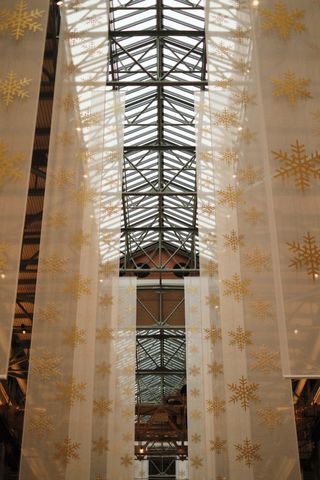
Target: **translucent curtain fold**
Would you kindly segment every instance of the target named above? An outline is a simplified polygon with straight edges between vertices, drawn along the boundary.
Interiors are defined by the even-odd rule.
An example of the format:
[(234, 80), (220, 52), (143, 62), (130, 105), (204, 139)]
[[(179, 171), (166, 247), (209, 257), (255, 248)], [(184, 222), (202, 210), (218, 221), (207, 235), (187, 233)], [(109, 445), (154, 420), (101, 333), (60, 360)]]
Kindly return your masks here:
[(2, 0), (0, 7), (0, 118), (0, 222), (1, 226), (0, 243), (0, 378), (6, 378), (10, 352), (12, 327), (14, 316), (20, 260), (21, 247), (27, 199), (38, 103), (49, 6), (49, 0)]

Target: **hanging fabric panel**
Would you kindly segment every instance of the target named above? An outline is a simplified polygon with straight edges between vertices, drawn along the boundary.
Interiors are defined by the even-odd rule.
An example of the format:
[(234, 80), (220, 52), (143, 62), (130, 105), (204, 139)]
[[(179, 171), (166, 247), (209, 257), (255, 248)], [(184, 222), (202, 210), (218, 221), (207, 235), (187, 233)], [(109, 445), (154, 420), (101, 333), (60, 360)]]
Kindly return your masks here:
[(320, 164), (319, 141), (320, 129), (319, 88), (320, 74), (317, 65), (320, 42), (319, 25), (320, 7), (318, 2), (293, 0), (277, 2), (264, 1), (260, 9), (253, 12), (253, 33), (256, 43), (256, 55), (259, 71), (261, 93), (266, 131), (264, 150), (268, 171), (267, 182), (269, 207), (274, 213), (271, 226), (273, 235), (272, 254), (274, 264), (280, 269), (277, 290), (277, 312), (281, 334), (281, 343), (284, 374), (293, 377), (320, 377), (320, 349), (319, 320), (320, 298)]
[(6, 378), (10, 352), (12, 328), (14, 316), (22, 239), (27, 198), (38, 103), (49, 6), (49, 0), (2, 0), (0, 6), (0, 49), (1, 53), (0, 72), (0, 114), (1, 118), (0, 137), (0, 222), (2, 226), (0, 236), (0, 364), (0, 378)]
[(105, 341), (109, 338), (112, 322), (116, 323), (118, 292), (118, 277), (123, 140), (123, 102), (118, 93), (105, 91), (107, 47), (108, 3), (86, 0), (80, 4), (71, 1), (61, 11), (61, 25), (46, 186), (31, 352), (20, 471), (20, 479), (73, 480), (81, 478), (91, 480), (92, 461), (95, 450), (104, 452), (103, 432), (96, 432), (98, 437), (93, 437), (93, 418), (109, 414), (111, 406), (106, 397), (109, 383), (97, 385), (98, 371), (105, 374), (104, 357)]

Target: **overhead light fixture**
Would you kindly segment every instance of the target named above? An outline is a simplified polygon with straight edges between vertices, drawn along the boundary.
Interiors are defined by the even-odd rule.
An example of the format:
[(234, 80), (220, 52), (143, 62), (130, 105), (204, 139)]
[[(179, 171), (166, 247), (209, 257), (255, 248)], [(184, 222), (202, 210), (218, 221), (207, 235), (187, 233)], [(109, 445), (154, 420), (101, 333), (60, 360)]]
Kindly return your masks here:
[(252, 3), (253, 6), (255, 7), (259, 6), (259, 0), (253, 0)]
[(56, 6), (60, 6), (59, 7), (63, 5), (64, 2), (62, 0), (58, 0), (56, 4), (58, 5)]
[(24, 324), (21, 324), (21, 332), (24, 336), (27, 332), (26, 328)]

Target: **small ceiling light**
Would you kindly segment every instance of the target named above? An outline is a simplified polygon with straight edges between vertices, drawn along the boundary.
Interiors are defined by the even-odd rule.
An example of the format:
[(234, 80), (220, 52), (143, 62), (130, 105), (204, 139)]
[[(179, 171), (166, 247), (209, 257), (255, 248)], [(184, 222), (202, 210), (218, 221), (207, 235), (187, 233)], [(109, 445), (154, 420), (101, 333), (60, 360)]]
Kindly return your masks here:
[(24, 335), (27, 333), (26, 328), (24, 324), (21, 324), (21, 333)]
[(3, 273), (1, 273), (1, 277), (2, 279), (6, 278), (6, 275)]
[(78, 131), (81, 131), (81, 127), (76, 127), (77, 132)]
[(259, 6), (259, 0), (253, 0), (252, 3), (253, 6), (255, 7)]
[(144, 454), (144, 447), (140, 446), (142, 447), (139, 447), (139, 454)]
[(315, 273), (314, 276), (315, 279), (318, 279), (319, 278), (319, 274), (317, 273)]
[(87, 174), (83, 174), (83, 178), (88, 178), (88, 175)]
[(232, 176), (234, 179), (238, 177), (236, 176), (238, 175), (234, 174)]
[(64, 2), (62, 0), (58, 0), (56, 4), (58, 5), (56, 6), (60, 6), (59, 7), (63, 5)]
[(298, 334), (298, 330), (296, 328), (294, 331), (294, 334)]
[(243, 127), (242, 126), (238, 126), (238, 131), (242, 131)]

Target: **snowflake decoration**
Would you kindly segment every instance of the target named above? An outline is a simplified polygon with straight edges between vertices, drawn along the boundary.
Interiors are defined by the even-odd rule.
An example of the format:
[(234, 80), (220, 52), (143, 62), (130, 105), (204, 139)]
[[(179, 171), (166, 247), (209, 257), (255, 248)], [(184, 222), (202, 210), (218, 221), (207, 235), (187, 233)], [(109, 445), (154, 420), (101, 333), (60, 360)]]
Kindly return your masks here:
[(38, 318), (40, 321), (47, 322), (52, 325), (59, 321), (59, 317), (60, 313), (55, 304), (54, 303), (50, 303), (44, 308), (39, 308), (38, 313)]
[(215, 43), (215, 54), (220, 57), (228, 56), (230, 55), (231, 57), (230, 49), (231, 47), (221, 41), (220, 43)]
[(100, 265), (99, 270), (100, 275), (103, 277), (109, 277), (117, 274), (118, 273), (118, 269), (119, 267), (117, 262), (107, 262), (105, 263)]
[[(211, 277), (217, 275), (218, 271), (218, 265), (216, 261), (212, 260), (208, 260), (204, 266), (203, 267), (203, 273), (205, 273), (209, 276)], [(214, 240), (215, 242), (215, 238), (214, 236)]]
[(255, 168), (251, 165), (246, 166), (248, 167), (239, 170), (238, 175), (238, 179), (245, 182), (250, 185), (252, 185), (259, 181), (263, 180), (262, 168)]
[(133, 438), (133, 436), (131, 432), (127, 432), (122, 435), (122, 440), (126, 443), (131, 442)]
[(244, 212), (246, 219), (251, 225), (256, 226), (256, 225), (264, 220), (264, 216), (263, 212), (259, 211), (255, 206), (252, 206)]
[(18, 80), (15, 72), (11, 70), (6, 76), (7, 77), (3, 80), (0, 79), (0, 94), (2, 98), (3, 103), (7, 106), (14, 102), (15, 97), (22, 99), (28, 98), (29, 96), (28, 92), (26, 89), (30, 83), (32, 79), (21, 78), (23, 79)]
[(104, 327), (97, 329), (96, 338), (97, 340), (103, 342), (101, 343), (106, 343), (106, 342), (114, 339), (114, 335), (113, 330), (112, 328)]
[(220, 416), (220, 414), (225, 412), (225, 401), (214, 395), (213, 400), (207, 400), (207, 411), (213, 413), (214, 416), (216, 417)]
[(121, 465), (122, 465), (127, 468), (131, 465), (132, 465), (133, 461), (132, 457), (128, 454), (123, 455), (125, 456), (121, 456)]
[(104, 294), (104, 295), (100, 297), (100, 302), (99, 300), (100, 305), (104, 306), (105, 307), (113, 305), (113, 296), (108, 294)]
[(240, 58), (239, 60), (234, 60), (233, 63), (233, 67), (235, 71), (243, 75), (250, 72), (250, 63), (245, 60), (244, 58)]
[(250, 367), (251, 370), (259, 370), (264, 373), (267, 374), (275, 370), (279, 370), (279, 352), (274, 352), (270, 350), (266, 347), (262, 345), (258, 351), (249, 353), (252, 359), (253, 359), (253, 363)]
[(64, 338), (63, 342), (64, 344), (74, 348), (79, 345), (87, 343), (86, 342), (86, 332), (84, 329), (80, 329), (77, 327), (73, 327), (64, 331)]
[(108, 441), (104, 439), (104, 438), (100, 436), (97, 440), (93, 440), (93, 447), (92, 447), (94, 452), (98, 453), (98, 455), (102, 455), (106, 452), (109, 451)]
[(316, 237), (309, 232), (307, 232), (303, 239), (303, 244), (294, 241), (292, 242), (287, 242), (288, 248), (290, 252), (294, 253), (294, 256), (290, 262), (289, 267), (293, 267), (297, 270), (305, 266), (307, 269), (307, 274), (312, 276), (313, 280), (319, 277), (320, 271), (320, 245), (316, 245)]
[(240, 131), (240, 140), (244, 141), (247, 145), (250, 145), (254, 140), (255, 142), (257, 138), (257, 134), (249, 129), (247, 126), (246, 128), (242, 128)]
[(250, 294), (250, 290), (249, 287), (251, 283), (251, 279), (247, 279), (241, 280), (239, 275), (236, 273), (228, 280), (223, 280), (223, 283), (225, 288), (223, 294), (225, 296), (233, 296), (234, 300), (238, 302), (240, 302), (243, 296), (248, 295)]
[(101, 375), (103, 378), (110, 373), (111, 373), (111, 366), (110, 364), (105, 362), (101, 362), (96, 365), (96, 369), (97, 375)]
[(202, 461), (203, 463), (203, 458), (200, 457), (196, 455), (196, 456), (190, 458), (191, 466), (195, 468), (196, 469), (201, 468), (203, 466)]
[(102, 396), (99, 400), (94, 400), (94, 413), (98, 414), (101, 417), (105, 416), (107, 413), (112, 412), (112, 401), (108, 400), (107, 398)]
[(85, 234), (81, 231), (79, 231), (71, 235), (70, 239), (71, 245), (73, 245), (75, 248), (80, 249), (83, 247), (89, 246), (90, 244), (90, 236), (89, 234)]
[(268, 407), (264, 407), (266, 408), (259, 409), (257, 412), (260, 418), (261, 418), (261, 422), (264, 426), (265, 425), (271, 429), (273, 429), (278, 426), (282, 425), (283, 421), (282, 414), (281, 412), (274, 408)]
[(253, 444), (252, 441), (247, 438), (246, 438), (242, 444), (236, 444), (234, 445), (236, 449), (239, 453), (236, 458), (237, 463), (238, 462), (242, 462), (247, 466), (250, 468), (256, 461), (260, 461), (261, 457), (259, 453), (260, 451), (261, 445), (259, 444)]
[(4, 272), (7, 267), (8, 262), (7, 257), (7, 253), (8, 245), (4, 243), (0, 243), (0, 272)]
[(200, 419), (201, 417), (201, 411), (199, 410), (192, 410), (190, 413), (190, 418), (195, 421)]
[(210, 450), (214, 451), (218, 454), (221, 454), (225, 452), (226, 450), (226, 440), (222, 440), (218, 435), (215, 439), (216, 440), (210, 440)]
[(47, 352), (42, 353), (44, 354), (37, 355), (32, 357), (31, 366), (31, 370), (33, 374), (41, 378), (41, 380), (45, 382), (49, 381), (53, 377), (57, 377), (61, 375), (61, 362), (62, 358), (54, 356)]
[(19, 167), (20, 163), (25, 160), (25, 155), (21, 153), (12, 154), (8, 154), (7, 150), (7, 146), (4, 142), (0, 140), (0, 189), (8, 181), (16, 181), (22, 178), (22, 171)]
[(196, 376), (200, 374), (200, 368), (194, 365), (190, 368), (189, 369), (189, 374), (192, 376)]
[(74, 135), (68, 132), (63, 132), (58, 135), (57, 140), (61, 145), (66, 146), (71, 145), (74, 141)]
[(67, 217), (63, 214), (59, 212), (53, 214), (48, 216), (47, 225), (55, 229), (57, 229), (63, 227), (67, 225)]
[(235, 331), (229, 331), (228, 334), (231, 338), (229, 344), (229, 345), (236, 346), (241, 351), (243, 351), (247, 344), (248, 345), (252, 345), (252, 338), (251, 340), (252, 332), (250, 331), (246, 331), (241, 327), (239, 325)]
[(97, 194), (96, 193), (93, 189), (87, 189), (83, 186), (82, 185), (79, 189), (73, 192), (72, 196), (74, 200), (77, 204), (83, 208), (84, 208), (87, 203), (92, 202), (95, 200)]
[(249, 383), (245, 377), (241, 376), (238, 384), (233, 383), (228, 385), (228, 387), (233, 393), (229, 401), (234, 403), (239, 402), (242, 408), (246, 411), (249, 406), (250, 401), (256, 402), (260, 400), (256, 393), (259, 387), (259, 384), (253, 383)]
[(236, 252), (239, 248), (244, 246), (244, 235), (238, 235), (236, 231), (234, 229), (229, 233), (231, 234), (224, 234), (223, 236), (225, 240), (224, 245), (226, 248), (230, 248), (233, 252)]
[(231, 149), (228, 148), (221, 153), (219, 155), (219, 159), (225, 163), (229, 166), (231, 166), (236, 162), (237, 158), (237, 153), (235, 150)]
[(218, 340), (221, 340), (222, 336), (221, 332), (221, 328), (217, 328), (214, 326), (210, 327), (212, 328), (205, 328), (205, 339), (207, 340), (209, 339), (215, 345)]
[(88, 277), (84, 277), (80, 274), (79, 274), (65, 280), (66, 288), (65, 286), (64, 292), (76, 298), (80, 299), (83, 294), (87, 295), (91, 294), (91, 290), (90, 287), (91, 281)]
[(25, 0), (19, 0), (14, 9), (10, 11), (6, 9), (0, 10), (0, 31), (10, 30), (11, 36), (16, 40), (18, 40), (26, 34), (24, 33), (28, 30), (34, 32), (43, 31), (43, 27), (39, 21), (43, 15), (44, 11), (41, 11), (37, 9), (32, 10), (28, 12), (27, 9), (28, 6)]
[(241, 106), (241, 105), (245, 106), (252, 105), (256, 105), (255, 98), (256, 96), (253, 94), (249, 94), (247, 90), (246, 90), (239, 92), (235, 92), (232, 98), (233, 102), (237, 105)]
[(268, 270), (270, 267), (270, 259), (269, 255), (267, 255), (260, 249), (261, 248), (255, 247), (251, 253), (246, 253), (245, 256), (245, 265), (253, 269), (256, 273), (260, 273), (264, 270)]
[(50, 273), (53, 275), (60, 273), (65, 273), (67, 272), (66, 267), (66, 265), (69, 259), (67, 258), (62, 258), (57, 255), (52, 255), (52, 256), (44, 258), (42, 258), (42, 264), (41, 264), (43, 272)]
[(295, 185), (297, 189), (303, 192), (310, 187), (310, 178), (313, 177), (319, 180), (320, 178), (320, 155), (317, 150), (316, 152), (309, 155), (306, 153), (304, 144), (300, 144), (298, 139), (295, 144), (291, 144), (291, 155), (289, 156), (287, 152), (282, 152), (282, 149), (278, 152), (273, 151), (275, 158), (280, 161), (282, 166), (276, 170), (275, 177), (280, 177), (284, 180), (291, 176), (295, 178)]
[(216, 87), (226, 89), (230, 88), (232, 86), (233, 80), (231, 79), (224, 79), (222, 80), (216, 80), (212, 82), (212, 86), (213, 85)]
[(76, 110), (78, 106), (78, 101), (77, 97), (69, 93), (60, 99), (58, 106), (63, 107), (66, 112), (72, 112)]
[(210, 294), (210, 295), (205, 297), (206, 304), (212, 307), (218, 307), (219, 305), (219, 297), (214, 294)]
[(55, 399), (59, 401), (65, 402), (69, 407), (74, 406), (76, 401), (85, 401), (86, 399), (84, 392), (88, 384), (84, 382), (78, 383), (75, 382), (73, 377), (70, 377), (67, 381), (63, 382), (56, 382), (56, 395)]
[(208, 373), (213, 375), (214, 377), (218, 377), (219, 375), (223, 373), (223, 366), (222, 364), (215, 361), (211, 364), (208, 364)]
[(70, 438), (66, 437), (63, 441), (64, 442), (55, 443), (56, 453), (53, 458), (59, 461), (65, 466), (70, 463), (71, 460), (79, 460), (80, 458), (78, 451), (80, 447), (80, 443), (76, 442), (72, 442)]
[(54, 424), (51, 416), (47, 415), (47, 413), (45, 412), (41, 412), (32, 417), (30, 423), (30, 430), (35, 433), (42, 437), (46, 436), (48, 432), (52, 432), (54, 428)]
[(100, 113), (91, 113), (90, 111), (86, 111), (81, 114), (81, 121), (83, 128), (87, 128), (98, 124), (101, 122), (101, 117)]
[(219, 201), (219, 205), (226, 205), (231, 208), (234, 209), (238, 204), (243, 203), (244, 203), (244, 201), (242, 197), (243, 193), (240, 189), (234, 186), (230, 185), (229, 185), (223, 190), (218, 190)]
[(52, 175), (52, 182), (55, 186), (60, 187), (70, 186), (73, 185), (74, 181), (74, 175), (72, 171), (68, 170), (63, 167), (61, 167), (53, 174)]
[(214, 115), (216, 122), (215, 121), (215, 125), (219, 126), (220, 125), (227, 129), (233, 126), (237, 126), (237, 114), (230, 111), (229, 112), (226, 108), (222, 111), (224, 112), (217, 112), (212, 114)]
[(197, 443), (199, 443), (201, 440), (201, 435), (197, 434), (193, 434), (191, 438), (192, 440), (192, 442)]
[(208, 215), (209, 216), (213, 215), (215, 211), (215, 209), (214, 205), (207, 203), (203, 203), (200, 207), (200, 209), (203, 213)]
[(270, 302), (262, 300), (257, 300), (255, 301), (250, 303), (250, 308), (255, 315), (260, 319), (258, 320), (264, 321), (273, 316), (270, 310), (271, 307)]
[(286, 97), (293, 110), (296, 106), (297, 100), (300, 98), (305, 98), (303, 99), (311, 98), (311, 95), (307, 88), (310, 82), (310, 80), (302, 78), (303, 79), (296, 79), (294, 72), (289, 70), (284, 73), (280, 79), (275, 78), (271, 79), (274, 85), (273, 96), (276, 97)]
[(261, 29), (265, 31), (269, 31), (274, 30), (278, 33), (279, 37), (283, 40), (287, 40), (289, 37), (292, 31), (301, 32), (306, 30), (305, 24), (300, 21), (304, 16), (304, 10), (295, 9), (290, 13), (287, 8), (286, 4), (282, 1), (278, 1), (275, 5), (275, 7), (273, 11), (269, 9), (263, 8), (260, 9), (260, 14), (264, 20), (261, 25)]
[(200, 394), (200, 390), (196, 388), (192, 388), (194, 389), (191, 389), (190, 393), (192, 397), (198, 397)]

